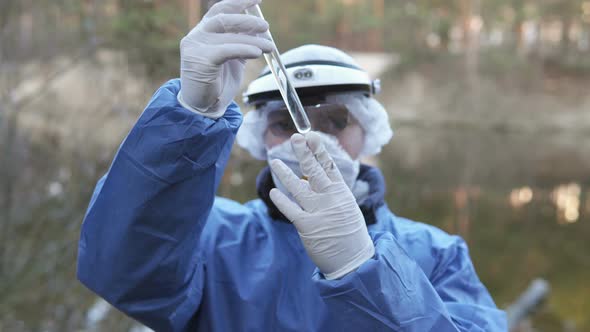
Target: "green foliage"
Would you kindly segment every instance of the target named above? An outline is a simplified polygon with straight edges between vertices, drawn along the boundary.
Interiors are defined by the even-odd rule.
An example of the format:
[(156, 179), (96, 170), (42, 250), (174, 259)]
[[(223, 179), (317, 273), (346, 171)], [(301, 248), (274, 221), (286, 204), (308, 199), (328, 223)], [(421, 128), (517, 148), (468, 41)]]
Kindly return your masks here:
[(127, 52), (132, 63), (140, 64), (147, 71), (148, 75), (158, 78), (176, 77), (178, 73), (179, 45), (180, 40), (187, 32), (187, 23), (181, 7), (176, 2), (167, 2), (159, 6), (152, 2), (125, 1), (121, 1), (119, 14), (114, 18), (111, 26), (107, 28), (106, 33), (111, 36), (112, 45)]
[[(402, 56), (402, 61), (412, 64), (431, 61), (433, 57), (445, 56), (451, 43), (451, 32), (453, 28), (463, 29), (468, 15), (480, 15), (484, 22), (483, 33), (498, 29), (504, 32), (506, 39), (513, 47), (513, 59), (519, 61), (516, 51), (520, 37), (515, 35), (523, 21), (534, 20), (539, 23), (554, 19), (563, 19), (580, 22), (582, 15), (582, 0), (559, 1), (555, 0), (533, 1), (501, 0), (479, 2), (479, 6), (467, 6), (468, 2), (460, 0), (445, 1), (439, 0), (391, 0), (383, 2), (384, 13), (375, 13), (375, 1), (359, 1), (346, 4), (341, 0), (303, 0), (299, 1), (266, 1), (261, 6), (280, 50), (285, 51), (305, 43), (316, 43), (332, 45), (365, 45), (361, 40), (372, 34), (379, 33), (375, 51), (379, 50), (396, 52)], [(168, 1), (170, 2), (117, 0), (117, 16), (103, 26), (102, 32), (111, 45), (127, 52), (133, 63), (137, 63), (146, 68), (149, 75), (159, 79), (176, 76), (178, 71), (179, 41), (189, 30), (182, 1)], [(425, 41), (433, 35), (438, 36), (440, 47), (433, 49)], [(567, 66), (579, 63), (583, 66), (584, 61), (568, 61)], [(586, 25), (586, 33), (590, 33), (590, 28)]]

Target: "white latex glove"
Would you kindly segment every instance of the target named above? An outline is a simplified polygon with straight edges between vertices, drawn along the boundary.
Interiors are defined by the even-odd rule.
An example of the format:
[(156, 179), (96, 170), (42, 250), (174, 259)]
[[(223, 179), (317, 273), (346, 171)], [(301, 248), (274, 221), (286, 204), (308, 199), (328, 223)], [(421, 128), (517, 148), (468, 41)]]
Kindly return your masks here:
[(234, 97), (238, 92), (243, 76), (246, 59), (254, 59), (259, 57), (264, 53), (272, 52), (273, 44), (270, 40), (260, 36), (268, 31), (269, 25), (265, 20), (243, 13), (246, 9), (258, 4), (261, 0), (225, 0), (214, 4), (201, 21), (180, 43), (181, 59), (181, 90), (178, 95), (179, 102), (186, 108), (208, 117), (216, 119), (222, 116)]
[(309, 180), (300, 179), (281, 161), (276, 159), (269, 162), (272, 170), (296, 201), (294, 202), (276, 188), (271, 190), (270, 197), (279, 210), (294, 224), (310, 257), (327, 279), (338, 279), (355, 270), (362, 264), (373, 256), (375, 251), (373, 243), (368, 233), (364, 218), (354, 196), (346, 184), (332, 159), (325, 149), (318, 134), (311, 132), (304, 136), (296, 134), (291, 137), (293, 149), (300, 163), (301, 171)]

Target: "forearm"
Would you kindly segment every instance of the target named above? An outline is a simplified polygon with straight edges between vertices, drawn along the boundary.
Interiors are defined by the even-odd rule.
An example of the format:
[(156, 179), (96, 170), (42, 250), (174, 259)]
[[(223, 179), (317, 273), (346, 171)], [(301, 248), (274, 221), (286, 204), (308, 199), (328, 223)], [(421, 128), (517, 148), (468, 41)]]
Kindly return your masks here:
[[(463, 280), (465, 283), (456, 289), (457, 285), (452, 284), (440, 286), (452, 288), (448, 292), (455, 292), (458, 298), (457, 302), (449, 303), (442, 299), (437, 290), (415, 261), (397, 244), (393, 235), (387, 233), (376, 236), (375, 241), (376, 253), (374, 258), (366, 262), (356, 271), (339, 280), (334, 281), (326, 280), (318, 273), (313, 277), (325, 302), (336, 315), (346, 320), (346, 325), (369, 330), (418, 331), (505, 331), (504, 314), (491, 303), (478, 303), (470, 298), (480, 297), (482, 289), (477, 278)], [(457, 294), (464, 291), (472, 293)]]
[[(224, 117), (214, 121), (203, 117), (181, 107), (176, 100), (178, 84), (173, 82), (160, 88), (120, 148), (107, 174), (98, 184), (83, 224), (79, 247), (78, 276), (84, 284), (128, 314), (153, 326), (171, 330), (176, 323), (184, 320), (179, 317), (192, 315), (187, 308), (198, 309), (202, 281), (199, 275), (203, 267), (199, 254), (199, 241), (200, 233), (212, 207), (215, 193), (224, 170), (241, 117), (236, 108), (230, 108)], [(153, 306), (157, 298), (168, 299)], [(175, 321), (166, 321), (170, 316), (178, 316)]]

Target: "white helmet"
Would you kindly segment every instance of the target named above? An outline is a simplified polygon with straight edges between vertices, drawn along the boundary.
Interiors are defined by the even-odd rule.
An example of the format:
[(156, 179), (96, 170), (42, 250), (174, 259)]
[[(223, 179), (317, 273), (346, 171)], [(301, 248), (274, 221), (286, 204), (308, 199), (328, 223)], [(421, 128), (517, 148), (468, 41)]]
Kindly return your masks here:
[[(281, 57), (287, 69), (287, 73), (300, 96), (305, 96), (311, 94), (315, 95), (335, 92), (352, 91), (365, 91), (370, 94), (377, 94), (381, 88), (379, 80), (372, 81), (367, 73), (347, 54), (337, 49), (318, 45), (307, 45), (287, 52)], [(255, 104), (260, 101), (281, 98), (276, 81), (267, 65), (262, 72), (259, 77), (250, 84), (243, 96), (245, 104)]]
[[(358, 121), (365, 133), (365, 141), (361, 156), (373, 155), (379, 153), (383, 145), (387, 144), (393, 134), (389, 122), (387, 113), (381, 104), (371, 96), (380, 91), (380, 84), (379, 80), (372, 81), (368, 74), (358, 65), (354, 59), (345, 53), (335, 48), (317, 45), (305, 45), (284, 53), (281, 57), (289, 75), (300, 97), (324, 95), (333, 95), (340, 100), (345, 102), (351, 113)], [(246, 149), (257, 159), (266, 160), (266, 148), (264, 144), (264, 128), (266, 128), (266, 114), (262, 114), (259, 110), (253, 110), (246, 114), (242, 125), (236, 137), (238, 145)], [(257, 79), (250, 84), (243, 96), (245, 104), (256, 107), (270, 100), (281, 99), (278, 85), (267, 66)]]

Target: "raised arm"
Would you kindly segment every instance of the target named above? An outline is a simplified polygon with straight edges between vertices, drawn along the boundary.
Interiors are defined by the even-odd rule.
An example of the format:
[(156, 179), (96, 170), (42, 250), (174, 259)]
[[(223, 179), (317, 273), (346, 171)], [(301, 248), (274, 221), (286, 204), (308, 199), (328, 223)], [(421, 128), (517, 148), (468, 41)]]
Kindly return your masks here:
[(237, 105), (230, 103), (239, 90), (246, 59), (256, 58), (272, 49), (272, 42), (257, 35), (268, 30), (268, 23), (261, 19), (243, 14), (244, 10), (260, 2), (259, 0), (225, 0), (214, 5), (199, 24), (181, 41), (181, 79), (170, 81), (158, 90), (121, 146), (107, 174), (98, 182), (84, 221), (79, 244), (78, 277), (84, 284), (122, 311), (157, 331), (184, 331), (199, 308), (204, 280), (204, 264), (199, 243), (201, 232), (213, 206), (214, 196), (229, 157), (234, 138), (242, 119)]
[(78, 257), (78, 277), (82, 283), (122, 311), (158, 331), (180, 331), (198, 308), (201, 295), (203, 266), (200, 255), (199, 236), (212, 207), (215, 193), (229, 156), (235, 134), (241, 121), (241, 115), (236, 105), (231, 105), (221, 119), (213, 120), (194, 113), (181, 106), (176, 99), (180, 83), (175, 79), (159, 89), (139, 120), (121, 146), (107, 174), (98, 182), (82, 227)]
[[(271, 198), (284, 215), (291, 220), (297, 229), (307, 253), (318, 268), (314, 281), (329, 310), (349, 331), (437, 331), (441, 332), (462, 331), (506, 331), (505, 313), (497, 309), (488, 292), (479, 280), (469, 257), (466, 245), (460, 238), (450, 236), (438, 230), (428, 230), (416, 223), (412, 226), (414, 231), (405, 233), (403, 246), (394, 235), (395, 226), (385, 232), (369, 234), (363, 216), (353, 195), (348, 188), (334, 162), (321, 143), (320, 136), (312, 132), (303, 136), (296, 133), (291, 140), (293, 149), (308, 180), (299, 179), (282, 161), (271, 161), (272, 169), (292, 196), (293, 200), (277, 189), (270, 191)], [(380, 220), (384, 223), (397, 224), (402, 223), (382, 213)], [(427, 276), (421, 266), (434, 266), (432, 272)]]
[(430, 241), (444, 243), (445, 248), (432, 249), (432, 262), (435, 266), (431, 276), (427, 276), (416, 261), (408, 255), (392, 233), (377, 233), (372, 235), (375, 246), (375, 256), (359, 267), (359, 269), (339, 280), (327, 280), (319, 273), (314, 274), (314, 279), (325, 302), (333, 312), (348, 313), (343, 319), (352, 330), (362, 329), (380, 331), (426, 331), (455, 332), (461, 331), (496, 332), (507, 331), (506, 318), (504, 312), (498, 309), (486, 289), (478, 278), (470, 259), (465, 243), (457, 237), (452, 237), (445, 234), (443, 239), (437, 238), (437, 233), (415, 233), (411, 240), (414, 246), (424, 245), (427, 249)]

